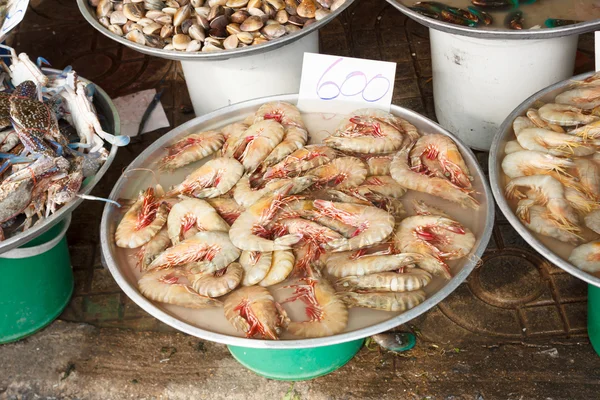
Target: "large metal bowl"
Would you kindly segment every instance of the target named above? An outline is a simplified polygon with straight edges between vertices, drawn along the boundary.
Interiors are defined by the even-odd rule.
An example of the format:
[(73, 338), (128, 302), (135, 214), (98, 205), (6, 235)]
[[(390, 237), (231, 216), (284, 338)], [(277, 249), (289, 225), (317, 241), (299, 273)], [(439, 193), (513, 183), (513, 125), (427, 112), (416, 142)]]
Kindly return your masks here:
[(452, 24), (427, 17), (413, 10), (401, 3), (401, 0), (386, 0), (387, 2), (410, 18), (423, 25), (433, 29), (453, 34), (485, 39), (545, 39), (580, 34), (597, 30), (600, 25), (600, 20), (594, 20), (561, 27), (545, 29), (530, 29), (520, 30), (498, 29), (480, 29)]
[[(315, 347), (340, 343), (362, 338), (393, 328), (410, 320), (427, 311), (445, 298), (463, 282), (474, 268), (485, 249), (490, 238), (494, 219), (494, 208), (491, 193), (485, 177), (472, 152), (461, 142), (434, 122), (412, 111), (392, 105), (391, 112), (410, 121), (420, 130), (427, 133), (440, 133), (451, 137), (457, 144), (476, 180), (476, 188), (481, 194), (483, 220), (479, 220), (477, 224), (479, 231), (475, 232), (478, 240), (471, 256), (464, 259), (464, 263), (453, 269), (454, 277), (440, 286), (439, 290), (428, 297), (424, 303), (406, 312), (371, 326), (324, 338), (312, 339), (271, 341), (250, 339), (218, 333), (196, 327), (177, 318), (162, 307), (150, 301), (140, 294), (131, 273), (122, 270), (130, 265), (120, 265), (114, 238), (115, 231), (122, 214), (116, 207), (107, 205), (104, 210), (101, 225), (101, 246), (104, 264), (109, 270), (122, 290), (137, 304), (146, 311), (163, 322), (181, 331), (204, 339), (231, 345), (256, 348), (275, 348), (282, 349)], [(134, 160), (128, 167), (113, 189), (110, 198), (118, 198), (135, 192), (131, 187), (139, 184), (134, 176), (128, 172), (147, 165), (148, 160), (155, 160), (164, 155), (164, 147), (178, 139), (192, 132), (211, 129), (239, 120), (255, 112), (258, 107), (266, 102), (279, 100), (296, 103), (299, 96), (295, 94), (275, 96), (248, 101), (220, 109), (192, 120), (168, 133), (155, 142)]]
[(539, 101), (546, 102), (552, 102), (555, 96), (564, 91), (575, 81), (585, 79), (594, 73), (586, 73), (555, 84), (534, 94), (518, 106), (506, 119), (501, 126), (491, 146), (489, 161), (489, 175), (493, 194), (499, 207), (509, 222), (525, 241), (548, 260), (572, 275), (600, 288), (600, 279), (576, 267), (558, 255), (550, 248), (539, 240), (534, 233), (521, 223), (508, 202), (504, 193), (503, 172), (501, 166), (505, 154), (504, 150), (506, 142), (514, 139), (512, 124), (516, 117), (525, 115), (526, 111)]
[[(38, 225), (33, 226), (24, 232), (20, 233), (0, 242), (0, 254), (20, 246), (30, 241), (48, 230), (71, 214), (84, 200), (78, 197), (60, 209)], [(102, 124), (105, 131), (116, 136), (120, 134), (120, 120), (119, 115), (108, 94), (99, 87), (95, 86), (95, 90), (93, 103), (99, 115), (104, 117)], [(109, 155), (106, 161), (93, 177), (86, 178), (79, 193), (84, 194), (89, 194), (104, 175), (116, 157), (118, 147), (105, 142), (105, 146), (110, 149)], [(59, 74), (63, 71), (47, 68), (43, 68), (44, 72), (48, 74)], [(78, 78), (85, 82), (92, 83), (89, 81), (80, 77)]]
[(113, 33), (99, 23), (96, 17), (94, 8), (90, 6), (88, 0), (77, 0), (78, 7), (83, 16), (93, 27), (106, 36), (122, 44), (145, 54), (158, 57), (174, 60), (184, 61), (207, 60), (221, 60), (250, 55), (258, 54), (276, 49), (299, 39), (319, 29), (336, 17), (353, 3), (354, 0), (348, 0), (340, 7), (325, 18), (310, 25), (292, 34), (288, 34), (278, 39), (269, 41), (259, 45), (253, 45), (245, 47), (215, 52), (188, 52), (172, 50), (166, 50), (153, 48), (135, 43)]

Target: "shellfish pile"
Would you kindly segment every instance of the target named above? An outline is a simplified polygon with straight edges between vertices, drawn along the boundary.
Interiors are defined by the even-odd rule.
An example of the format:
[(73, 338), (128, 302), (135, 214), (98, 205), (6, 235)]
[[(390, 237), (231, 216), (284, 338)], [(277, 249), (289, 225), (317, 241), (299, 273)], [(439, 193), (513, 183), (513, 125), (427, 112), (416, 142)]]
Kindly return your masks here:
[[(166, 174), (198, 161), (198, 166), (184, 179), (166, 190), (158, 184), (142, 191), (117, 225), (114, 238), (117, 246), (123, 249), (136, 249), (137, 267), (141, 272), (138, 284), (140, 292), (150, 300), (191, 308), (224, 307), (224, 315), (235, 328), (249, 337), (276, 339), (284, 332), (295, 337), (318, 337), (334, 335), (347, 329), (350, 306), (394, 312), (403, 312), (423, 302), (427, 296), (425, 289), (435, 276), (449, 280), (452, 275), (447, 262), (470, 256), (476, 242), (475, 234), (446, 212), (414, 198), (409, 217), (405, 211), (402, 197), (409, 191), (426, 193), (474, 210), (478, 207), (469, 171), (455, 143), (444, 135), (421, 135), (408, 121), (385, 112), (371, 109), (358, 110), (343, 119), (335, 131), (319, 144), (309, 144), (309, 135), (302, 115), (294, 105), (282, 102), (266, 103), (245, 120), (214, 130), (189, 134), (168, 146), (156, 166)], [(282, 304), (298, 300), (304, 304), (308, 321), (291, 321)], [(282, 288), (294, 289), (291, 297), (280, 303), (275, 300), (276, 292)]]

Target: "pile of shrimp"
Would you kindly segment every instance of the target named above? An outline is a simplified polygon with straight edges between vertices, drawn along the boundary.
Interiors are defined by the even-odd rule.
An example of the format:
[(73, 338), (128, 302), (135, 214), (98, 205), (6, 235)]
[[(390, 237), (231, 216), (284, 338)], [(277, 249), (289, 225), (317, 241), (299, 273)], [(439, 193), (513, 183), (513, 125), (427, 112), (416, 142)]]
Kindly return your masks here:
[(508, 142), (505, 148), (506, 155), (502, 161), (502, 169), (508, 179), (505, 189), (507, 199), (517, 201), (516, 214), (525, 226), (537, 234), (553, 238), (572, 246), (569, 261), (580, 269), (593, 273), (600, 273), (600, 108), (600, 73), (585, 80), (577, 82), (554, 98), (554, 103), (542, 104), (538, 109), (530, 108), (524, 116), (518, 116), (512, 124), (516, 139)]
[[(248, 337), (278, 339), (283, 332), (302, 338), (328, 336), (343, 332), (348, 324), (348, 307), (361, 307), (401, 313), (422, 303), (427, 297), (424, 289), (436, 275), (450, 280), (451, 272), (447, 262), (469, 256), (476, 242), (474, 234), (445, 212), (416, 199), (412, 205), (416, 215), (407, 216), (401, 198), (409, 190), (427, 193), (473, 209), (478, 208), (469, 171), (455, 143), (444, 135), (420, 135), (408, 121), (378, 110), (362, 109), (345, 118), (332, 135), (319, 144), (308, 144), (309, 135), (299, 110), (292, 104), (278, 102), (263, 105), (251, 117), (216, 130), (190, 134), (169, 146), (157, 167), (170, 171), (201, 160), (202, 164), (181, 182), (165, 191), (159, 184), (140, 193), (117, 227), (115, 237), (117, 247), (137, 249), (137, 265), (143, 273), (138, 283), (140, 292), (150, 300), (192, 308), (223, 307), (225, 316), (234, 327)], [(282, 303), (300, 301), (305, 307), (307, 320), (294, 322), (273, 296), (274, 290), (291, 289), (294, 294)]]

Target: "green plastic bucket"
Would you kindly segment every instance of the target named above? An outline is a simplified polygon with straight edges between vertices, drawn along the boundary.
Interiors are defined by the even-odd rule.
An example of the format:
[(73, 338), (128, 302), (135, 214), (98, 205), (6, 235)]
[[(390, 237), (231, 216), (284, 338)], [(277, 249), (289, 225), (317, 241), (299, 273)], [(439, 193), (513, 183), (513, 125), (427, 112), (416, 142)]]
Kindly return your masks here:
[(0, 344), (19, 340), (36, 332), (49, 324), (60, 315), (68, 303), (73, 291), (74, 282), (67, 243), (65, 235), (70, 223), (71, 217), (67, 218), (53, 227), (43, 234), (24, 245), (0, 255)]
[(600, 355), (600, 288), (590, 284), (588, 287), (588, 334), (591, 344), (598, 355)]
[(270, 379), (289, 381), (297, 381), (313, 379), (330, 373), (340, 368), (350, 361), (363, 345), (365, 339), (361, 339), (339, 344), (303, 349), (265, 349), (241, 347), (229, 345), (228, 349), (235, 359), (244, 366), (257, 374)]

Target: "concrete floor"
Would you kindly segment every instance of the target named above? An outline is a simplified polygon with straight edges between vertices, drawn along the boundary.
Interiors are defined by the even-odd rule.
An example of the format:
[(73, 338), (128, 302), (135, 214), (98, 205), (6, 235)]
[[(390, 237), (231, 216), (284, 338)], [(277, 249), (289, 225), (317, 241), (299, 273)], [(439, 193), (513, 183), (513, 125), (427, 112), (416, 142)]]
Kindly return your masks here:
[[(125, 296), (101, 264), (98, 229), (103, 204), (90, 202), (76, 211), (68, 235), (76, 282), (75, 295), (60, 319), (42, 332), (18, 343), (0, 346), (0, 399), (68, 398), (89, 399), (153, 398), (344, 399), (355, 398), (460, 399), (599, 399), (600, 360), (589, 344), (586, 331), (586, 285), (545, 260), (520, 238), (498, 211), (492, 239), (480, 266), (457, 291), (433, 310), (397, 329), (419, 332), (417, 348), (401, 355), (365, 347), (349, 364), (333, 374), (308, 382), (291, 383), (271, 381), (258, 377), (235, 362), (225, 347), (176, 332), (144, 312)], [(58, 69), (71, 64), (79, 74), (95, 82), (113, 97), (149, 88), (165, 88), (162, 102), (173, 128), (194, 117), (179, 63), (145, 56), (110, 41), (90, 27), (80, 15), (73, 0), (34, 0), (16, 36), (16, 50), (27, 52), (31, 57), (44, 56)], [(428, 31), (406, 18), (382, 0), (361, 0), (321, 31), (321, 53), (394, 61), (398, 64), (393, 103), (434, 118)], [(122, 171), (143, 149), (167, 130), (146, 134), (143, 141), (120, 151), (112, 167), (93, 194), (106, 197)], [(593, 37), (581, 36), (577, 73), (593, 69)], [(487, 166), (487, 153), (477, 153), (483, 166)]]

